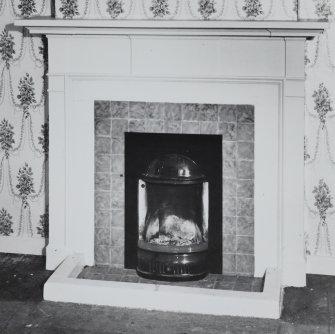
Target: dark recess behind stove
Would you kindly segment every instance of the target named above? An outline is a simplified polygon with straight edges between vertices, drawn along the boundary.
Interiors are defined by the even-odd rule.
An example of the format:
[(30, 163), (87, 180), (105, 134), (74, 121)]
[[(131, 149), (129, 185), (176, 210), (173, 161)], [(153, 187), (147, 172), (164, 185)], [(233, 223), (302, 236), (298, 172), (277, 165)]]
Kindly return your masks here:
[(207, 177), (209, 182), (209, 265), (209, 271), (212, 273), (222, 273), (222, 136), (218, 135), (165, 134), (143, 133), (131, 133), (127, 132), (125, 135), (125, 268), (132, 269), (136, 268), (136, 261), (138, 234), (138, 180), (141, 174), (152, 160), (162, 154), (171, 154), (176, 153), (186, 155), (197, 163)]

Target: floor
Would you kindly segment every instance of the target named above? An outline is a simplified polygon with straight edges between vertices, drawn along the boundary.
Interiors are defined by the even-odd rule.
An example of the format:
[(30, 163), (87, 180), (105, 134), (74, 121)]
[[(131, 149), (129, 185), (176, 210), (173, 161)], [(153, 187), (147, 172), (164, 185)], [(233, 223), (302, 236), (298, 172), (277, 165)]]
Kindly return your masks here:
[(308, 286), (304, 288), (285, 288), (284, 308), (281, 320), (275, 320), (229, 317), (207, 316), (127, 309), (107, 307), (46, 302), (42, 300), (42, 285), (52, 273), (44, 269), (44, 257), (0, 254), (0, 334), (41, 333), (51, 334), (84, 333), (105, 333), (120, 334), (124, 333), (145, 334), (250, 334), (289, 334), (293, 333), (306, 334), (335, 334), (335, 277), (312, 275), (308, 275)]
[(238, 276), (232, 276), (212, 274), (207, 275), (204, 279), (196, 281), (180, 282), (169, 282), (159, 281), (141, 278), (137, 275), (135, 270), (129, 269), (117, 268), (99, 265), (100, 266), (89, 267), (85, 267), (78, 277), (84, 279), (91, 279), (109, 281), (115, 281), (141, 283), (145, 283), (171, 285), (202, 288), (211, 289), (242, 291), (259, 292), (263, 291), (263, 279), (259, 278)]

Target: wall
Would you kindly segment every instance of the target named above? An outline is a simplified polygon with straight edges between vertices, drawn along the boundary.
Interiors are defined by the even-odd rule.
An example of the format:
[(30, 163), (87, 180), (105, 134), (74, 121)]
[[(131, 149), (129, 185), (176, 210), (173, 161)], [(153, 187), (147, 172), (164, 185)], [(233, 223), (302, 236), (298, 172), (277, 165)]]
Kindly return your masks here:
[[(45, 0), (34, 2), (0, 0), (0, 7), (0, 167), (0, 251), (31, 253), (40, 254), (45, 246), (45, 238), (48, 234), (48, 219), (45, 176), (47, 168), (47, 157), (48, 141), (47, 134), (44, 86), (44, 74), (45, 70), (44, 55), (45, 50), (40, 37), (30, 37), (26, 31), (21, 31), (13, 26), (13, 20), (29, 13), (33, 10), (34, 14), (49, 15), (50, 11), (49, 1)], [(22, 7), (18, 5), (27, 3)]]
[[(335, 259), (335, 228), (334, 224), (335, 202), (334, 196), (335, 190), (335, 115), (334, 111), (335, 79), (335, 37), (335, 3), (331, 0), (302, 0), (298, 5), (296, 0), (201, 0), (197, 1), (185, 0), (111, 0), (107, 1), (93, 0), (78, 1), (74, 0), (56, 0), (56, 16), (59, 17), (124, 19), (131, 18), (170, 19), (243, 19), (270, 20), (274, 19), (295, 20), (297, 16), (301, 18), (327, 19), (331, 22), (329, 30), (319, 38), (306, 44), (306, 100), (305, 164), (306, 180), (305, 184), (306, 246), (306, 255), (310, 264), (309, 270), (313, 272), (322, 272), (321, 264), (332, 264)], [(44, 184), (40, 182), (44, 177), (44, 163), (47, 139), (41, 132), (42, 126), (45, 122), (43, 106), (40, 102), (42, 89), (43, 61), (38, 47), (40, 43), (39, 38), (27, 36), (22, 39), (22, 34), (10, 25), (14, 18), (24, 14), (28, 16), (39, 14), (48, 15), (50, 8), (49, 0), (0, 0), (1, 28), (7, 27), (14, 39), (14, 55), (8, 45), (6, 55), (0, 45), (1, 82), (0, 87), (1, 94), (0, 105), (2, 117), (9, 121), (14, 129), (5, 123), (0, 129), (1, 165), (0, 210), (0, 232), (6, 230), (13, 237), (39, 237), (45, 233), (41, 227), (47, 220), (45, 207)], [(20, 79), (27, 73), (32, 77), (35, 89), (34, 99), (32, 99), (30, 79), (23, 79), (21, 85), (28, 96), (17, 98)], [(327, 273), (335, 274), (335, 265), (322, 265), (329, 269)], [(5, 129), (6, 140), (1, 139), (5, 136), (2, 129)], [(11, 141), (12, 131), (15, 144)], [(299, 6), (299, 16), (295, 11)], [(9, 224), (11, 228), (3, 229)], [(26, 6), (18, 8), (20, 4)]]
[[(305, 211), (306, 231), (305, 235), (306, 255), (310, 264), (308, 270), (314, 273), (335, 274), (334, 264), (335, 246), (335, 200), (334, 196), (335, 190), (335, 115), (334, 111), (335, 83), (335, 46), (334, 42), (335, 38), (335, 3), (331, 1), (310, 1), (308, 6), (304, 6), (301, 17), (328, 18), (330, 22), (330, 28), (316, 40), (307, 43), (306, 50), (306, 101), (305, 126)], [(320, 9), (323, 2), (327, 4), (324, 9)]]

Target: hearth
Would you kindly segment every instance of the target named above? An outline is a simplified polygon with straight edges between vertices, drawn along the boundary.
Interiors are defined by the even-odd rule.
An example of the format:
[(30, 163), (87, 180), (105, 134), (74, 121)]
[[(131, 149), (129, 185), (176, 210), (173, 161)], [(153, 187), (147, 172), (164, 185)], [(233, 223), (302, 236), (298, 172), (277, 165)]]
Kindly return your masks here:
[(192, 159), (180, 154), (171, 154), (158, 157), (151, 162), (139, 181), (139, 235), (137, 257), (137, 272), (143, 276), (171, 279), (187, 279), (204, 277), (208, 271), (208, 180), (199, 167)]

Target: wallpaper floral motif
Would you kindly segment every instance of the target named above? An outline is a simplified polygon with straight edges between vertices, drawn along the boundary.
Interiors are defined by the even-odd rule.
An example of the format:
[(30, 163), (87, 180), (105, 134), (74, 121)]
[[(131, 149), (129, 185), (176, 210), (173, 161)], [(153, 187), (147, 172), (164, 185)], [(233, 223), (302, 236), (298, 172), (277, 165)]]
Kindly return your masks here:
[[(297, 18), (297, 0), (192, 0), (94, 0), (56, 0), (56, 16), (60, 18), (67, 18), (80, 19), (84, 18), (141, 19), (202, 19), (206, 20), (211, 19), (246, 19), (250, 20), (261, 19), (285, 19), (293, 20)], [(323, 10), (322, 3), (318, 6)]]
[[(335, 256), (335, 250), (335, 77), (335, 2), (331, 0), (88, 0), (55, 0), (55, 12), (57, 17), (70, 19), (89, 18), (116, 19), (158, 19), (219, 20), (233, 19), (252, 20), (293, 20), (309, 18), (330, 21), (330, 27), (325, 33), (314, 40), (306, 43), (306, 91), (305, 174), (306, 255)], [(44, 75), (46, 70), (43, 56), (45, 50), (40, 37), (32, 37), (25, 31), (19, 31), (10, 24), (15, 18), (50, 14), (50, 0), (0, 0), (0, 114), (0, 235), (43, 237), (48, 235), (48, 222), (47, 202), (45, 190), (45, 176), (48, 153), (48, 128), (46, 118), (47, 112), (44, 107)]]
[(50, 4), (48, 0), (14, 0), (8, 1), (0, 0), (0, 157), (0, 237), (20, 237), (36, 238), (47, 237), (48, 233), (47, 193), (45, 189), (46, 185), (47, 151), (48, 138), (47, 133), (46, 118), (44, 78), (46, 69), (44, 58), (44, 47), (41, 37), (33, 37), (25, 30), (19, 30), (13, 26), (13, 19), (30, 17), (34, 15), (50, 15)]
[(307, 97), (306, 106), (305, 157), (305, 180), (306, 236), (307, 254), (313, 256), (335, 256), (335, 214), (334, 205), (335, 183), (335, 89), (335, 26), (334, 17), (335, 3), (330, 0), (312, 0), (310, 6), (302, 6), (301, 18), (313, 17), (312, 18), (330, 21), (330, 28), (322, 35), (306, 44), (306, 55), (305, 59), (306, 67), (306, 93)]

